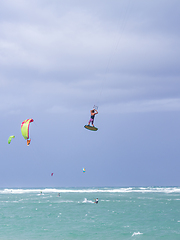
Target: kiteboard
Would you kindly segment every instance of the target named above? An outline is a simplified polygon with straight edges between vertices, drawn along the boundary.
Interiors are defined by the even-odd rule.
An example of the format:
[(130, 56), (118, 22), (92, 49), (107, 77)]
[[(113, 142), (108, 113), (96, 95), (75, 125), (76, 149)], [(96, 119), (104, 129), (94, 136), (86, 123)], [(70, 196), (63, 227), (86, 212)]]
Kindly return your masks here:
[(89, 125), (85, 125), (84, 127), (89, 130), (93, 131), (97, 131), (99, 129), (97, 128)]

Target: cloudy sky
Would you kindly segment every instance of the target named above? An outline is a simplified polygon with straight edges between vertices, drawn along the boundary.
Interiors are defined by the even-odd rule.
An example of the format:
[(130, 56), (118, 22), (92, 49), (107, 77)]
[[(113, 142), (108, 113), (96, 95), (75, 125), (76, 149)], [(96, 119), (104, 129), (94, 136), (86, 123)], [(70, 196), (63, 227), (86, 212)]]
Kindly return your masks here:
[[(124, 186), (180, 186), (180, 150), (179, 146), (180, 138), (180, 47), (180, 0), (145, 0), (94, 0), (90, 1), (78, 0), (35, 0), (7, 0), (0, 2), (0, 113), (1, 117), (0, 187), (61, 187)], [(20, 130), (21, 122), (29, 117), (35, 119), (30, 128), (31, 144), (28, 148)], [(95, 117), (95, 125), (99, 128), (97, 132), (92, 132), (83, 128), (89, 119), (90, 111), (94, 105), (98, 105), (99, 114)], [(10, 135), (16, 135), (9, 146), (7, 140)], [(81, 172), (83, 167), (87, 168), (85, 173)], [(50, 176), (53, 171), (54, 177)]]

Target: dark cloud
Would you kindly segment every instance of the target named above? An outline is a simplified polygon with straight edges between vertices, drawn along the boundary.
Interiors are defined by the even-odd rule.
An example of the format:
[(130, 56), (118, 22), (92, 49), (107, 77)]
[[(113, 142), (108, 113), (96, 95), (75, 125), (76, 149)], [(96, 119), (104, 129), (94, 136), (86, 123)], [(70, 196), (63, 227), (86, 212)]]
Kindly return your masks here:
[[(179, 12), (180, 2), (176, 0), (171, 1), (165, 0), (153, 1), (113, 0), (85, 1), (81, 0), (53, 1), (46, 0), (34, 1), (9, 0), (1, 2), (0, 15), (0, 112), (2, 117), (1, 124), (1, 145), (3, 146), (9, 124), (8, 135), (15, 129), (20, 140), (17, 141), (17, 148), (12, 154), (7, 147), (3, 147), (2, 155), (4, 159), (8, 156), (8, 164), (3, 163), (5, 167), (10, 166), (11, 159), (17, 158), (17, 170), (23, 163), (25, 173), (30, 166), (32, 172), (36, 164), (38, 172), (42, 168), (47, 170), (51, 166), (62, 167), (63, 171), (76, 161), (78, 168), (86, 158), (86, 163), (92, 170), (90, 150), (90, 142), (94, 150), (98, 149), (98, 159), (92, 160), (103, 168), (102, 178), (107, 185), (105, 172), (114, 164), (119, 168), (124, 167), (124, 171), (128, 170), (128, 164), (135, 167), (134, 156), (139, 159), (145, 169), (145, 159), (152, 172), (156, 161), (160, 161), (158, 168), (163, 164), (161, 157), (165, 147), (168, 157), (174, 145), (177, 151), (173, 160), (176, 166), (178, 157), (178, 138), (175, 134), (178, 127), (178, 120), (180, 108), (179, 80), (180, 72), (179, 68), (180, 54), (179, 46), (180, 38)], [(31, 163), (25, 164), (23, 155), (26, 155), (26, 150), (22, 149), (23, 140), (20, 131), (20, 122), (29, 117), (34, 117), (37, 126), (33, 136), (35, 157), (29, 150), (28, 160), (33, 159)], [(90, 108), (96, 103), (99, 107), (99, 114), (96, 119), (96, 124), (100, 127), (96, 135), (90, 135), (91, 132), (84, 131), (83, 126), (88, 121)], [(132, 185), (135, 178), (142, 169), (136, 167), (136, 172), (131, 179), (122, 179), (127, 183)], [(121, 182), (119, 176), (112, 176), (114, 183)], [(144, 179), (136, 178), (136, 184), (141, 183)], [(63, 159), (64, 165), (60, 165), (59, 159)], [(171, 139), (165, 137), (166, 130)], [(141, 145), (144, 150), (141, 156)], [(45, 161), (45, 165), (42, 164), (42, 157)], [(158, 180), (158, 169), (155, 174)], [(14, 170), (13, 164), (9, 172)], [(165, 146), (170, 146), (169, 152)], [(73, 184), (73, 179), (68, 180)], [(152, 141), (156, 138), (156, 144)], [(22, 150), (22, 156), (18, 155)], [(27, 179), (26, 183), (31, 184)], [(147, 183), (151, 182), (150, 178)]]

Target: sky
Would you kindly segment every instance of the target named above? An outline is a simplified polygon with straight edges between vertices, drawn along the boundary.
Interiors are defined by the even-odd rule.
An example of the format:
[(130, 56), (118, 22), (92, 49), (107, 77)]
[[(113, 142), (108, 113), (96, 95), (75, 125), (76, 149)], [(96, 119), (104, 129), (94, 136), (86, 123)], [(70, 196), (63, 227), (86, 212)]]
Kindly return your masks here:
[[(180, 130), (179, 126), (180, 114), (180, 50), (179, 46), (180, 38), (180, 0), (159, 0), (155, 1), (147, 0), (93, 0), (89, 1), (79, 0), (37, 0), (8, 0), (0, 2), (0, 114), (1, 118), (0, 131), (0, 188), (23, 187), (114, 187), (141, 186), (180, 186)], [(35, 120), (30, 126), (31, 143), (28, 148), (21, 134), (21, 122), (31, 117)], [(90, 112), (94, 105), (98, 106), (98, 114), (95, 118), (95, 125), (99, 131), (93, 132), (85, 129), (84, 125), (88, 123)], [(11, 134), (15, 136), (10, 145), (6, 142)], [(82, 168), (87, 169), (84, 174)]]

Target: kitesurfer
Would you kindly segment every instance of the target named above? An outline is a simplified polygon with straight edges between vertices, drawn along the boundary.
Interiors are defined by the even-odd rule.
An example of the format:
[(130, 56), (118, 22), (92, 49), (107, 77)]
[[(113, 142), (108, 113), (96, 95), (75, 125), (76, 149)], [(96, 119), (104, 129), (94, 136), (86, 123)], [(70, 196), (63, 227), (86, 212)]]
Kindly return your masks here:
[(91, 116), (89, 121), (88, 124), (89, 126), (90, 124), (91, 122), (93, 127), (94, 127), (94, 119), (96, 114), (98, 114), (98, 111), (95, 109), (93, 109), (89, 112), (91, 112)]
[(98, 204), (96, 203), (98, 203), (98, 198), (96, 198), (94, 203)]

